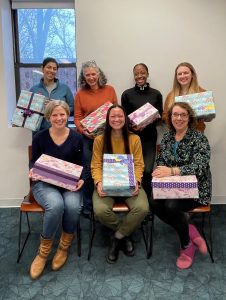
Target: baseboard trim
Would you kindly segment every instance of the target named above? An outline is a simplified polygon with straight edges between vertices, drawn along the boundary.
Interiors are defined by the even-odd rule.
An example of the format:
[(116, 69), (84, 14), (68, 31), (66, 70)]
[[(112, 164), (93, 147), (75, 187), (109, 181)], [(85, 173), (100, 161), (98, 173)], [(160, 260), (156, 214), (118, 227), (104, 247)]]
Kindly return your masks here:
[(20, 207), (20, 205), (23, 199), (21, 198), (10, 198), (6, 199), (0, 199), (0, 208), (18, 207)]

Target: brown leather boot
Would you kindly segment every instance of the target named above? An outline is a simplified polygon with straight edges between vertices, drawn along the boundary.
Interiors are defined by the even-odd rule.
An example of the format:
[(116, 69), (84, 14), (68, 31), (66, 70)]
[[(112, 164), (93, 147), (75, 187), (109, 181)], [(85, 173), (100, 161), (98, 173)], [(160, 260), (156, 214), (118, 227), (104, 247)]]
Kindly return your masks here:
[(70, 247), (74, 237), (74, 234), (70, 234), (66, 233), (63, 231), (61, 236), (59, 245), (56, 253), (52, 261), (52, 269), (56, 271), (57, 270), (58, 270), (65, 264), (66, 260), (67, 260), (69, 247)]
[(30, 268), (30, 275), (32, 279), (37, 279), (42, 273), (45, 267), (48, 255), (50, 254), (52, 248), (53, 240), (45, 239), (44, 240), (41, 236), (40, 239), (40, 244), (38, 254), (33, 261)]

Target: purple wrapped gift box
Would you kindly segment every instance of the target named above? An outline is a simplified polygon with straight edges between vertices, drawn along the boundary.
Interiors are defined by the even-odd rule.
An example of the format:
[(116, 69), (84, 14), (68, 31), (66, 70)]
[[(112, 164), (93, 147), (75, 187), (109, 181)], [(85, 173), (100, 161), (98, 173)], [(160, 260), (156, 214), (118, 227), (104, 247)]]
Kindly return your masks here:
[(43, 153), (35, 163), (33, 167), (32, 174), (32, 180), (39, 180), (61, 187), (73, 191), (76, 189), (78, 180), (80, 178), (83, 167), (63, 160), (44, 154)]
[(137, 126), (140, 127), (145, 127), (149, 124), (153, 123), (156, 119), (160, 118), (160, 115), (157, 109), (149, 103), (146, 103), (138, 109), (133, 112), (130, 114), (128, 116), (132, 124)]
[(156, 199), (179, 199), (185, 198), (183, 199), (192, 198), (199, 198), (198, 185), (197, 179), (195, 175), (189, 175), (187, 176), (173, 176), (158, 178), (154, 177), (152, 178), (153, 198)]

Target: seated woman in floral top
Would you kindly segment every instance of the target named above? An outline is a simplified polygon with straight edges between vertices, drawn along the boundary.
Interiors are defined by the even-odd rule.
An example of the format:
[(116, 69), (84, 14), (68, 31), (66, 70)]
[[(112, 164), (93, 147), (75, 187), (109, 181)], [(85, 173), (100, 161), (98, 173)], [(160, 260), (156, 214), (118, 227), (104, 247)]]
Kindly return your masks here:
[(170, 131), (165, 134), (161, 142), (160, 151), (157, 160), (157, 167), (152, 174), (153, 177), (162, 177), (174, 175), (196, 175), (198, 181), (199, 199), (174, 199), (152, 200), (150, 203), (152, 211), (162, 220), (174, 228), (179, 236), (181, 248), (180, 255), (177, 260), (176, 265), (181, 269), (189, 268), (192, 264), (196, 248), (203, 254), (207, 253), (207, 247), (205, 242), (198, 232), (195, 226), (188, 223), (186, 212), (201, 205), (208, 205), (211, 199), (211, 192), (212, 188), (211, 179), (211, 174), (209, 165), (210, 157), (210, 147), (207, 139), (203, 134), (194, 129), (196, 125), (196, 121), (194, 112), (188, 104), (182, 103), (174, 103), (168, 112), (167, 116), (167, 120)]

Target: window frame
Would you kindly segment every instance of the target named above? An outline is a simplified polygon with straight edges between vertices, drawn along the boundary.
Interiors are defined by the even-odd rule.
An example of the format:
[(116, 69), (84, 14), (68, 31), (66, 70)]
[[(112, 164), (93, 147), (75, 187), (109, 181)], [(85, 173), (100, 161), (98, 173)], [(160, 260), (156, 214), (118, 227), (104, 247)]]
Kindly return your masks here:
[[(21, 90), (20, 85), (21, 87), (20, 72), (20, 68), (30, 68), (35, 67), (40, 68), (42, 67), (42, 63), (22, 63), (20, 60), (19, 36), (18, 17), (18, 13), (17, 9), (12, 8), (11, 11), (12, 20), (13, 38), (13, 45), (14, 61), (15, 81), (16, 95), (16, 99), (18, 99)], [(75, 68), (75, 83), (76, 81), (75, 88), (76, 88), (74, 92), (76, 93), (78, 87), (77, 76), (77, 66), (76, 62), (72, 63), (60, 63), (58, 64), (59, 68)], [(76, 35), (75, 34), (75, 39), (76, 39)], [(29, 8), (27, 9), (31, 9), (33, 8)], [(75, 41), (76, 44), (76, 40)]]

